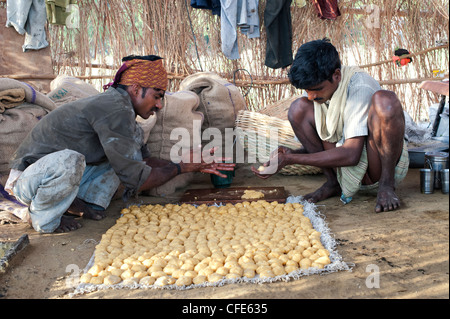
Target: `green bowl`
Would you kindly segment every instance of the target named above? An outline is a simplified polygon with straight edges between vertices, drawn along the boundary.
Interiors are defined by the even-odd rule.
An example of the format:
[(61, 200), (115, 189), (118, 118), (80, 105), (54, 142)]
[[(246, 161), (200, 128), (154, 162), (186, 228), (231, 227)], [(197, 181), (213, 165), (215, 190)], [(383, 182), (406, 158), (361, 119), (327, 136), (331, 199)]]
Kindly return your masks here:
[(231, 184), (234, 176), (235, 176), (235, 172), (233, 171), (219, 171), (223, 174), (227, 175), (227, 177), (225, 178), (212, 174), (210, 175), (211, 181), (215, 188), (226, 188), (230, 187)]

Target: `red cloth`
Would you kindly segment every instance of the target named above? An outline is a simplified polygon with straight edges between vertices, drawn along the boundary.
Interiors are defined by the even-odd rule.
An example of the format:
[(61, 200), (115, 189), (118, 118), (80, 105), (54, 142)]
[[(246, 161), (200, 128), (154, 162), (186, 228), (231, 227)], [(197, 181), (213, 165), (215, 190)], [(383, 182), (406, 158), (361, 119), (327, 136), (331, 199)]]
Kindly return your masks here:
[(315, 7), (319, 17), (322, 19), (326, 19), (335, 20), (338, 16), (342, 15), (341, 14), (338, 7), (338, 1), (336, 0), (312, 0), (313, 4)]

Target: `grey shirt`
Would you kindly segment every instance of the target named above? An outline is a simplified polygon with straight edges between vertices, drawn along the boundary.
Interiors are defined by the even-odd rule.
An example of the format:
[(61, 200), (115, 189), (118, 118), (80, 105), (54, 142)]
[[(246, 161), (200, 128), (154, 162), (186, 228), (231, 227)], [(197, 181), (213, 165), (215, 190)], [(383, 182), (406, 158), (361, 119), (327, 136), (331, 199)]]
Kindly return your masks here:
[(150, 152), (144, 143), (142, 130), (135, 120), (136, 116), (128, 93), (121, 89), (109, 88), (106, 92), (62, 105), (41, 119), (18, 148), (13, 156), (10, 167), (22, 171), (42, 157), (48, 154), (65, 149), (70, 149), (85, 155), (86, 165), (95, 165), (102, 162), (108, 161), (112, 167), (129, 194), (135, 193), (150, 175), (151, 169), (142, 159), (150, 156)]

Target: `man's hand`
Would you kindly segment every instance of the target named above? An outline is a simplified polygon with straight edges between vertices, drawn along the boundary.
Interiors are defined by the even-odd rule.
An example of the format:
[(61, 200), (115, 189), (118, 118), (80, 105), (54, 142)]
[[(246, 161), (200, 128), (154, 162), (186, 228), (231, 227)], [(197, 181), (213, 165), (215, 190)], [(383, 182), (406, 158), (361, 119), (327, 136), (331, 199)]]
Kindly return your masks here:
[(284, 155), (288, 154), (292, 154), (293, 151), (289, 148), (281, 146), (274, 151), (270, 154), (269, 161), (260, 166), (259, 168), (251, 167), (252, 172), (257, 176), (263, 179), (266, 179), (280, 171), (286, 165), (284, 159)]
[(207, 150), (201, 151), (201, 144), (197, 147), (192, 149), (191, 150), (187, 158), (183, 158), (180, 164), (183, 173), (186, 172), (198, 172), (212, 174), (225, 178), (228, 177), (219, 171), (234, 171), (236, 163), (225, 163), (230, 160), (229, 158), (219, 157), (215, 156), (215, 152), (217, 151), (217, 147)]

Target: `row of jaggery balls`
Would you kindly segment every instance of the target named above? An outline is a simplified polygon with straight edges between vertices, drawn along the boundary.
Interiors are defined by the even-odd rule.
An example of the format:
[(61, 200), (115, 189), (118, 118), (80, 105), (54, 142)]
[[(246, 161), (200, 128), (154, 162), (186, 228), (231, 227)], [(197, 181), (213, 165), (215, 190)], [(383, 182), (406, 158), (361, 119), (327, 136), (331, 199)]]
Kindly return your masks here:
[(181, 204), (131, 206), (121, 211), (122, 215), (104, 235), (95, 250), (94, 264), (81, 278), (81, 282), (86, 283), (111, 285), (116, 284), (131, 285), (135, 284), (163, 286), (168, 285), (186, 286), (208, 282), (217, 282), (224, 279), (253, 278), (272, 278), (303, 269), (314, 268), (321, 269), (330, 264), (329, 251), (321, 244), (320, 233), (314, 229), (309, 218), (303, 215), (303, 206), (298, 203), (284, 204), (260, 200), (220, 206), (195, 205)]

